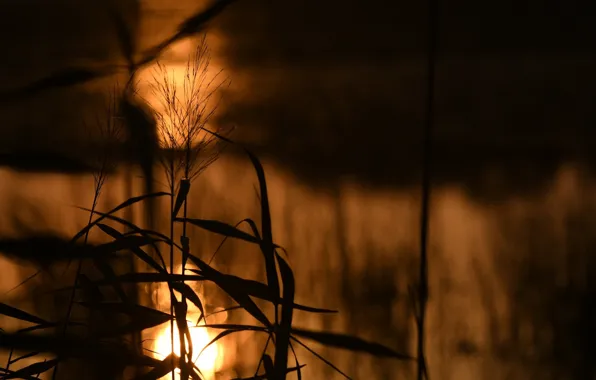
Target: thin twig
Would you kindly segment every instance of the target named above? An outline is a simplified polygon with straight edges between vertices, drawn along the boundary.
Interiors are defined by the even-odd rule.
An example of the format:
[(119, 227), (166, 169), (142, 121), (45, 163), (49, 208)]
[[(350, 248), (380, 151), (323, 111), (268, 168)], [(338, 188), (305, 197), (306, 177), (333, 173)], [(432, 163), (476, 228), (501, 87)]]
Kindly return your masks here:
[(424, 127), (422, 193), (420, 241), (419, 305), (417, 318), (418, 336), (417, 358), (418, 357), (417, 380), (423, 380), (428, 378), (425, 354), (425, 327), (426, 307), (428, 300), (428, 244), (429, 210), (431, 192), (432, 134), (434, 123), (434, 103), (436, 56), (438, 13), (438, 0), (429, 0), (429, 23), (427, 77), (426, 121)]

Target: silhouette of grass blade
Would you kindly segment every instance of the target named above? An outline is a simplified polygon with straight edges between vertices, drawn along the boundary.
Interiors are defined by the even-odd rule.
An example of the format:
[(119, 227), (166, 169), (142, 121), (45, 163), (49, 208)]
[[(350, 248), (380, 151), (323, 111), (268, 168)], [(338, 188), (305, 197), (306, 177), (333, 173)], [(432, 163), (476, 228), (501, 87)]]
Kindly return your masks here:
[[(266, 374), (262, 375), (258, 375), (247, 378), (234, 378), (231, 380), (260, 380), (273, 379)], [(298, 371), (298, 373), (300, 373), (300, 369), (305, 367), (305, 365), (301, 365), (298, 367), (292, 367), (287, 369), (286, 371), (286, 375), (290, 373)], [(299, 379), (301, 378), (299, 374)]]
[[(156, 273), (142, 272), (138, 273), (128, 273), (116, 276), (112, 279), (105, 279), (93, 281), (89, 280), (89, 283), (81, 284), (81, 283), (76, 287), (81, 288), (107, 286), (112, 285), (113, 282), (122, 283), (159, 283), (164, 282), (193, 281), (203, 281), (205, 277), (197, 275), (187, 275), (163, 273)], [(57, 290), (60, 291), (69, 290), (73, 287), (67, 287)]]
[(139, 375), (133, 378), (133, 380), (157, 380), (171, 372), (174, 369), (173, 366), (176, 367), (175, 363), (179, 362), (179, 358), (175, 354), (171, 353), (171, 354), (161, 361), (159, 365), (155, 366), (152, 370), (144, 374)]
[(9, 361), (9, 365), (10, 363), (11, 365), (20, 361), (21, 360), (29, 358), (35, 356), (39, 355), (39, 352), (30, 352), (30, 353), (23, 355)]
[(51, 235), (35, 235), (22, 238), (8, 238), (0, 240), (0, 251), (17, 261), (25, 261), (41, 267), (47, 267), (54, 263), (67, 261), (76, 256), (81, 259), (95, 256), (94, 246), (89, 244), (72, 244), (66, 240), (60, 237)]
[[(171, 194), (167, 192), (155, 192), (157, 193), (147, 194), (135, 197), (131, 197), (114, 208), (106, 213), (101, 213), (97, 211), (93, 212), (101, 216), (91, 223), (90, 223), (76, 234), (72, 239), (72, 241), (76, 241), (82, 237), (92, 228), (97, 224), (103, 220), (107, 218), (113, 214), (123, 209), (150, 198), (155, 198), (164, 196), (168, 196)], [(87, 211), (92, 211), (84, 208), (80, 208)]]
[[(55, 328), (60, 327), (64, 325), (66, 321), (60, 321), (62, 322), (40, 324), (33, 326), (31, 326), (24, 328), (18, 330), (19, 333), (25, 333), (39, 330)], [(70, 326), (84, 326), (84, 324), (83, 323), (68, 321), (67, 325)]]
[(231, 330), (238, 331), (247, 331), (264, 332), (268, 332), (267, 328), (260, 326), (249, 325), (233, 324), (211, 324), (199, 325), (198, 327), (217, 329)]
[[(180, 380), (187, 380), (190, 375), (189, 366), (185, 365), (188, 363), (192, 363), (192, 352), (193, 350), (191, 337), (187, 322), (187, 306), (186, 302), (178, 302), (176, 299), (172, 298), (172, 303), (174, 307), (180, 342)], [(185, 342), (188, 343), (188, 352)], [(187, 356), (189, 360), (186, 362)]]
[[(279, 296), (279, 284), (275, 262), (274, 252), (275, 248), (273, 241), (271, 219), (268, 198), (268, 192), (264, 170), (260, 162), (256, 156), (247, 150), (245, 150), (250, 159), (258, 178), (260, 194), (261, 218), (261, 230), (262, 238), (261, 249), (264, 256), (267, 281), (267, 283), (273, 293)], [(276, 324), (277, 322), (277, 308), (275, 308), (276, 312)]]
[(123, 303), (115, 302), (107, 302), (94, 304), (83, 302), (79, 302), (80, 305), (98, 310), (101, 310), (109, 312), (122, 313), (126, 314), (130, 316), (141, 316), (156, 317), (159, 319), (169, 320), (172, 317), (168, 314), (145, 306), (133, 304), (134, 305), (128, 305)]
[(291, 342), (290, 343), (290, 348), (296, 364), (297, 372), (297, 380), (301, 380), (302, 378), (301, 367), (303, 367), (303, 365), (300, 365), (297, 355)]
[(129, 67), (129, 71), (131, 72), (134, 70), (135, 62), (134, 64), (135, 43), (135, 39), (133, 35), (131, 30), (123, 18), (121, 13), (116, 10), (113, 5), (108, 5), (108, 12), (110, 16), (114, 23), (116, 30), (118, 38), (122, 51), (124, 57)]
[[(116, 293), (123, 302), (128, 303), (128, 297), (125, 292), (121, 285), (121, 283), (116, 280), (116, 274), (112, 268), (105, 259), (105, 258), (100, 256), (94, 259), (94, 263), (96, 267), (108, 281), (110, 281)], [(95, 290), (99, 291), (99, 289), (95, 286)]]
[(102, 244), (96, 247), (95, 252), (98, 256), (107, 255), (119, 252), (125, 250), (134, 250), (146, 245), (149, 245), (155, 242), (156, 240), (142, 236), (129, 235), (127, 236), (120, 236), (117, 240), (107, 243)]
[(397, 352), (383, 345), (376, 343), (366, 341), (360, 338), (342, 334), (312, 331), (298, 328), (292, 328), (292, 334), (317, 342), (330, 347), (345, 349), (351, 351), (367, 353), (379, 357), (385, 357), (403, 360), (413, 360), (414, 358), (409, 355)]
[(54, 367), (59, 363), (60, 359), (53, 359), (51, 360), (34, 363), (23, 368), (8, 375), (2, 377), (2, 379), (18, 379), (23, 378), (36, 377), (41, 374), (46, 372)]
[[(270, 302), (274, 304), (278, 304), (282, 301), (281, 297), (274, 298), (274, 296), (269, 287), (265, 284), (258, 281), (237, 277), (237, 276), (220, 273), (221, 275), (226, 277), (229, 282), (236, 282), (236, 287), (241, 288), (249, 295), (256, 298)], [(330, 313), (337, 313), (337, 310), (324, 309), (301, 305), (302, 304), (293, 303), (293, 308), (302, 311), (314, 313), (321, 313), (325, 314)], [(189, 271), (199, 274), (204, 273), (199, 270), (189, 269)]]
[[(167, 274), (165, 262), (162, 260), (163, 267), (158, 264), (152, 257), (145, 252), (139, 247), (131, 247), (130, 250), (140, 259), (146, 263), (160, 273)], [(116, 239), (122, 239), (126, 236), (121, 233), (113, 228), (107, 225), (98, 223), (97, 225), (103, 232)], [(148, 236), (144, 234), (143, 238), (148, 238)], [(154, 247), (157, 253), (159, 252), (155, 246)]]
[(299, 340), (294, 337), (291, 337), (292, 341), (293, 340), (304, 348), (320, 360), (330, 367), (343, 376), (347, 379), (351, 380), (351, 378), (332, 363), (328, 360), (323, 357), (319, 354), (303, 343)]
[(151, 357), (136, 353), (124, 345), (120, 344), (99, 341), (88, 338), (80, 338), (33, 334), (10, 333), (0, 335), (0, 348), (13, 348), (19, 351), (35, 351), (43, 353), (53, 353), (62, 358), (96, 358), (100, 357), (104, 360), (118, 362), (133, 366), (154, 366), (160, 361)]
[(205, 350), (213, 344), (215, 343), (226, 336), (230, 335), (237, 332), (246, 331), (242, 329), (229, 329), (223, 331), (218, 334), (207, 344), (203, 347), (199, 353), (198, 357), (202, 357), (201, 356)]
[(293, 307), (295, 291), (295, 282), (292, 270), (284, 259), (277, 255), (278, 264), (283, 286), (283, 295), (280, 324), (276, 334), (275, 351), (275, 363), (274, 378), (281, 379), (285, 374), (287, 369), (288, 351), (290, 343), (290, 337), (293, 320)]
[(179, 25), (177, 32), (172, 36), (149, 50), (141, 61), (137, 63), (137, 66), (142, 66), (157, 60), (160, 54), (172, 44), (182, 39), (201, 32), (205, 27), (208, 22), (224, 10), (228, 6), (235, 0), (216, 0), (212, 5), (205, 10), (199, 12), (189, 18)]
[(176, 368), (180, 367), (180, 359), (175, 353), (171, 353), (150, 371), (144, 374), (139, 375), (133, 378), (133, 380), (156, 380), (161, 378), (165, 376)]
[(44, 91), (84, 84), (97, 79), (111, 75), (115, 72), (115, 67), (107, 67), (101, 70), (95, 70), (88, 68), (68, 68), (30, 84), (25, 87), (10, 93), (0, 95), (0, 99), (15, 99), (32, 96)]
[(68, 174), (89, 173), (97, 172), (98, 168), (80, 160), (65, 156), (55, 152), (26, 151), (22, 152), (7, 152), (0, 153), (0, 166), (5, 166), (17, 171), (26, 172), (49, 173), (64, 173)]
[[(276, 379), (275, 375), (274, 364), (273, 360), (270, 355), (266, 354), (264, 354), (262, 358), (263, 360), (263, 364), (265, 371), (266, 376), (269, 378)], [(282, 378), (278, 377), (276, 377), (280, 379)]]
[(175, 202), (172, 218), (176, 218), (177, 215), (184, 202), (185, 202), (189, 192), (191, 183), (190, 180), (185, 178), (186, 179), (182, 179), (180, 185), (178, 193)]
[[(205, 314), (203, 304), (200, 298), (196, 293), (189, 285), (182, 282), (175, 282), (171, 284), (172, 288), (177, 291), (181, 294), (198, 308), (200, 312), (199, 322), (204, 318)], [(190, 276), (181, 276), (184, 277), (192, 277)], [(202, 279), (204, 277), (199, 277)]]
[(125, 314), (130, 318), (131, 322), (129, 325), (122, 326), (118, 326), (114, 328), (107, 329), (101, 333), (102, 335), (111, 334), (117, 335), (135, 331), (139, 331), (160, 325), (172, 319), (171, 315), (142, 305), (118, 303), (95, 303), (79, 302), (80, 305), (93, 310), (109, 313), (114, 313)]
[(216, 233), (223, 236), (235, 238), (256, 244), (260, 244), (259, 240), (250, 234), (240, 230), (233, 226), (226, 223), (215, 220), (196, 219), (188, 218), (175, 218), (175, 222), (186, 222), (208, 231)]
[(192, 255), (188, 255), (191, 260), (201, 271), (200, 273), (208, 280), (214, 283), (227, 294), (251, 315), (265, 326), (271, 327), (271, 323), (265, 315), (249, 296), (242, 284), (247, 283), (238, 277), (224, 274), (211, 267), (199, 259)]
[(13, 318), (23, 321), (29, 322), (37, 324), (46, 324), (50, 323), (43, 319), (6, 304), (4, 303), (0, 303), (0, 314)]

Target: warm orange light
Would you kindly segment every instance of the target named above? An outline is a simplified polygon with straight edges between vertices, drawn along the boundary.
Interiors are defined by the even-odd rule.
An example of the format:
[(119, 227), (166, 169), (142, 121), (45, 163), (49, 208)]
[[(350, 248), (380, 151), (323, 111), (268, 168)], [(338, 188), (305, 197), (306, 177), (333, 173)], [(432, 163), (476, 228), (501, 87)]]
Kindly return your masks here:
[[(193, 361), (203, 374), (205, 379), (212, 379), (216, 371), (220, 370), (223, 362), (223, 355), (222, 348), (217, 341), (208, 347), (201, 353), (201, 350), (214, 338), (205, 327), (197, 326), (189, 322), (189, 327), (193, 348)], [(162, 359), (172, 352), (170, 324), (163, 328), (154, 342), (154, 346), (153, 350), (159, 354)], [(174, 324), (174, 353), (179, 356), (180, 354), (180, 341), (177, 326), (178, 325)], [(164, 379), (171, 379), (171, 373), (161, 378)], [(178, 374), (179, 370), (174, 371)]]

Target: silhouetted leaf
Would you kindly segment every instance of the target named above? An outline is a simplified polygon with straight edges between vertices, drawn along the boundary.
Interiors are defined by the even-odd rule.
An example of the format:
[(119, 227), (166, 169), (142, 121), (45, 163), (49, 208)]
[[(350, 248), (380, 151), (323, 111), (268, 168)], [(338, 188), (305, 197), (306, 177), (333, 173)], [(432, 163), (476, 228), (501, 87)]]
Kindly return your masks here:
[(202, 348), (198, 356), (198, 357), (202, 357), (201, 356), (205, 350), (213, 344), (218, 341), (224, 337), (233, 333), (241, 332), (246, 330), (238, 329), (228, 329), (223, 331), (218, 334), (208, 343)]
[[(165, 262), (163, 267), (161, 266), (150, 256), (139, 247), (133, 247), (129, 249), (140, 259), (161, 273), (167, 273), (165, 266)], [(113, 228), (109, 226), (104, 224), (98, 223), (97, 226), (104, 232), (109, 235), (118, 240), (126, 237), (123, 234)]]
[(54, 367), (59, 363), (59, 359), (54, 359), (46, 361), (34, 363), (23, 368), (18, 370), (11, 374), (3, 377), (3, 379), (15, 379), (31, 377), (40, 374), (44, 373)]
[(30, 353), (23, 355), (9, 361), (10, 366), (11, 365), (21, 360), (29, 358), (35, 356), (39, 355), (39, 352), (30, 352)]
[(72, 244), (60, 237), (51, 235), (37, 235), (21, 238), (6, 238), (0, 240), (0, 251), (17, 261), (22, 260), (36, 265), (44, 269), (57, 262), (68, 261), (75, 257), (81, 259), (93, 257), (95, 253), (93, 245), (87, 244)]
[(357, 352), (364, 352), (379, 357), (387, 357), (404, 360), (411, 360), (414, 358), (409, 355), (397, 352), (387, 347), (377, 343), (369, 342), (359, 338), (347, 335), (327, 332), (321, 332), (313, 331), (297, 328), (292, 328), (292, 334), (309, 339), (330, 347), (339, 348)]
[[(261, 380), (272, 379), (272, 378), (265, 374), (266, 375), (258, 375), (247, 378), (234, 378), (231, 380)], [(286, 374), (297, 371), (297, 369), (299, 373), (301, 368), (305, 367), (305, 365), (302, 365), (298, 367), (292, 367), (287, 369)]]
[[(128, 298), (124, 290), (121, 285), (116, 279), (116, 275), (112, 268), (105, 259), (105, 258), (100, 256), (94, 259), (94, 263), (98, 270), (100, 271), (107, 281), (111, 281), (111, 283), (116, 293), (122, 301), (126, 303), (128, 302)], [(99, 291), (96, 286), (97, 291)]]
[[(90, 223), (77, 233), (72, 239), (72, 241), (76, 241), (82, 237), (92, 228), (106, 218), (111, 215), (119, 211), (132, 205), (150, 198), (155, 198), (163, 196), (169, 196), (171, 193), (163, 192), (159, 192), (151, 194), (147, 194), (135, 197), (131, 197), (106, 213), (103, 213), (96, 211), (93, 212), (101, 216), (91, 223)], [(80, 208), (88, 211), (92, 211), (84, 208)]]
[(201, 260), (191, 254), (189, 257), (198, 268), (202, 271), (201, 274), (207, 279), (213, 282), (225, 292), (250, 314), (265, 326), (271, 327), (271, 323), (265, 315), (254, 302), (241, 286), (239, 286), (238, 278), (231, 279), (230, 277), (212, 268)]
[(127, 333), (135, 332), (160, 325), (171, 320), (171, 315), (157, 310), (140, 305), (119, 303), (95, 303), (95, 304), (80, 302), (79, 304), (85, 307), (102, 312), (126, 314), (131, 319), (130, 323), (123, 326), (110, 326), (99, 333), (103, 336), (119, 335)]
[(179, 366), (180, 358), (173, 353), (171, 353), (150, 371), (144, 374), (139, 375), (133, 378), (133, 380), (157, 380), (165, 376)]
[(111, 66), (99, 70), (88, 68), (68, 68), (41, 79), (25, 87), (7, 94), (0, 95), (0, 99), (3, 98), (19, 99), (19, 98), (32, 96), (44, 91), (48, 90), (61, 88), (84, 84), (93, 80), (108, 76), (116, 72), (115, 67)]
[(264, 354), (262, 358), (263, 360), (263, 365), (265, 369), (265, 374), (266, 374), (268, 378), (275, 378), (275, 373), (273, 360), (268, 354)]
[(172, 218), (176, 218), (181, 207), (186, 200), (188, 194), (190, 189), (191, 183), (189, 179), (185, 178), (181, 180), (179, 190), (176, 198), (172, 215)]
[(48, 173), (63, 173), (67, 174), (84, 173), (91, 173), (96, 172), (98, 168), (80, 160), (65, 156), (59, 153), (53, 152), (27, 151), (18, 151), (16, 152), (0, 153), (0, 166), (5, 166), (17, 171), (25, 172)]
[(216, 0), (212, 5), (205, 10), (199, 12), (186, 20), (178, 27), (178, 31), (171, 37), (162, 42), (145, 53), (143, 59), (137, 63), (137, 66), (143, 66), (159, 58), (159, 55), (172, 44), (184, 38), (200, 32), (205, 28), (206, 23), (226, 8), (230, 4), (235, 0)]
[[(270, 211), (268, 200), (268, 193), (265, 175), (262, 165), (256, 156), (249, 151), (245, 149), (245, 151), (249, 157), (258, 177), (260, 193), (261, 217), (261, 227), (262, 241), (260, 247), (264, 257), (266, 270), (267, 282), (273, 293), (279, 296), (280, 292), (274, 254), (275, 248), (273, 241), (271, 220)], [(277, 313), (276, 315), (276, 323), (277, 321)]]
[(112, 4), (108, 4), (108, 12), (112, 19), (114, 23), (123, 55), (126, 60), (129, 67), (129, 73), (133, 73), (135, 65), (134, 61), (135, 45), (135, 39), (131, 30), (131, 29), (124, 19), (121, 13), (116, 10)]
[[(267, 285), (258, 281), (248, 279), (244, 279), (236, 276), (221, 273), (221, 275), (226, 276), (228, 282), (235, 283), (237, 288), (242, 288), (250, 296), (274, 303), (279, 304), (283, 298), (277, 297), (277, 302), (274, 301), (273, 295)], [(299, 310), (315, 313), (337, 313), (337, 311), (333, 310), (311, 307), (294, 303), (292, 308)], [(201, 274), (201, 270), (191, 269), (187, 269), (191, 272)]]
[(260, 244), (260, 242), (257, 238), (226, 223), (215, 220), (194, 219), (188, 218), (175, 218), (175, 222), (186, 222), (192, 224), (208, 231), (216, 233), (224, 236), (231, 237), (257, 244)]
[(312, 354), (320, 360), (322, 361), (337, 372), (346, 378), (346, 379), (351, 380), (351, 378), (332, 363), (310, 348), (303, 343), (299, 340), (294, 337), (291, 337), (292, 341), (293, 340), (303, 347)]
[(96, 253), (100, 255), (107, 255), (111, 253), (114, 253), (125, 250), (133, 250), (140, 247), (151, 244), (155, 242), (155, 240), (141, 236), (129, 235), (127, 236), (120, 236), (117, 240), (99, 245), (95, 249)]
[(45, 353), (53, 353), (62, 358), (94, 358), (101, 357), (103, 360), (124, 363), (127, 365), (144, 366), (155, 366), (159, 360), (143, 355), (137, 354), (125, 345), (111, 342), (102, 342), (87, 338), (64, 337), (58, 336), (45, 336), (37, 334), (0, 334), (0, 347), (9, 349), (13, 348), (18, 351), (35, 351)]
[[(183, 380), (188, 379), (189, 375), (189, 367), (184, 364), (192, 363), (192, 354), (193, 348), (189, 328), (186, 317), (187, 317), (187, 306), (186, 302), (179, 302), (175, 299), (171, 299), (175, 313), (176, 323), (178, 330), (180, 345), (180, 379)], [(185, 344), (181, 343), (186, 341), (188, 344), (188, 352)], [(186, 360), (188, 358), (188, 363)]]
[(199, 327), (209, 328), (216, 329), (223, 329), (230, 330), (245, 331), (268, 332), (267, 328), (260, 326), (249, 325), (233, 324), (207, 324), (203, 325), (196, 326)]
[(290, 348), (292, 352), (293, 356), (295, 360), (297, 372), (297, 380), (301, 380), (302, 378), (301, 367), (302, 369), (303, 365), (300, 365), (298, 359), (297, 355), (291, 342), (290, 343)]
[[(64, 326), (65, 322), (66, 321), (62, 321), (58, 322), (49, 323), (51, 322), (49, 322), (44, 324), (40, 324), (33, 326), (31, 326), (24, 328), (18, 330), (19, 333), (23, 333), (35, 331), (39, 330), (55, 328)], [(84, 326), (84, 324), (79, 322), (69, 321), (68, 321), (67, 325), (70, 326)]]
[(275, 365), (274, 378), (281, 378), (285, 374), (287, 369), (288, 351), (290, 343), (290, 335), (293, 322), (293, 309), (295, 289), (295, 282), (292, 270), (283, 258), (277, 255), (278, 264), (283, 286), (283, 298), (281, 304), (281, 317), (279, 326), (276, 333), (275, 352)]
[(50, 323), (43, 319), (30, 314), (21, 310), (5, 304), (0, 302), (0, 314), (20, 320), (38, 324), (46, 324)]
[[(204, 308), (202, 302), (200, 298), (196, 293), (189, 285), (182, 282), (175, 282), (171, 284), (172, 288), (180, 293), (187, 299), (191, 302), (199, 309), (200, 313), (199, 321), (204, 318), (205, 313), (204, 312)], [(189, 277), (188, 275), (183, 277)]]
[[(94, 281), (90, 284), (94, 286), (104, 286), (111, 285), (115, 281), (119, 283), (154, 283), (167, 282), (190, 281), (192, 282), (197, 281), (203, 281), (205, 277), (198, 275), (187, 275), (163, 273), (145, 273), (128, 273), (116, 276), (113, 280), (106, 279)], [(64, 290), (71, 289), (71, 287), (59, 289)], [(81, 288), (87, 286), (80, 284)]]

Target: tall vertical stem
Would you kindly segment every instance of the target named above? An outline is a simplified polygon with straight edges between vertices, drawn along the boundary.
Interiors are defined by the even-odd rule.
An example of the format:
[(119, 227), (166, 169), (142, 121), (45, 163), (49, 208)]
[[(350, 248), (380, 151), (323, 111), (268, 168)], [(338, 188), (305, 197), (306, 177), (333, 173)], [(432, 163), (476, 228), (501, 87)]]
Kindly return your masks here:
[(438, 0), (429, 0), (428, 19), (429, 24), (428, 41), (427, 81), (427, 91), (423, 145), (422, 176), (422, 193), (420, 237), (420, 257), (418, 303), (419, 303), (417, 319), (418, 336), (417, 349), (417, 379), (422, 380), (428, 377), (427, 372), (425, 354), (425, 327), (426, 309), (428, 298), (428, 258), (427, 254), (428, 246), (429, 209), (431, 190), (431, 169), (432, 135), (434, 120), (434, 102), (436, 59), (437, 24), (438, 12)]
[[(173, 218), (175, 190), (175, 178), (174, 159), (172, 158), (170, 162), (170, 209), (170, 235), (169, 237), (171, 241), (170, 248), (170, 274), (174, 274), (174, 222)], [(170, 337), (171, 341), (172, 353), (173, 354), (174, 350), (174, 321), (173, 317), (170, 321)], [(172, 380), (176, 379), (175, 378), (175, 360), (174, 355), (172, 355), (172, 366), (171, 376)], [(174, 304), (175, 300), (171, 298), (170, 302), (170, 315), (173, 316), (174, 314)], [(172, 298), (175, 297), (174, 293), (170, 290), (170, 297)]]

